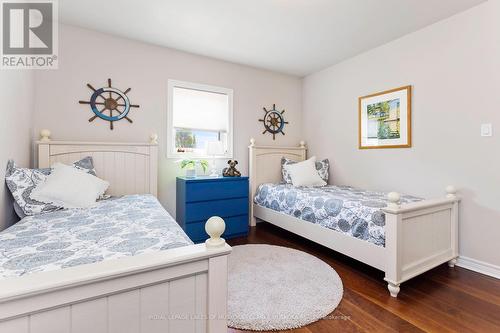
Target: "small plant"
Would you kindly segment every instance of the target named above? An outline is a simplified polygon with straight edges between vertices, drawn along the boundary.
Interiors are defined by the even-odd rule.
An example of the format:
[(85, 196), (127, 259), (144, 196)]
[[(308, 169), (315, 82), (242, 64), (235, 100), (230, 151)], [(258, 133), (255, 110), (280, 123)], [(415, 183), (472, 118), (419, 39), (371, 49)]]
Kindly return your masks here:
[(182, 169), (194, 170), (197, 164), (199, 164), (203, 170), (204, 174), (208, 168), (208, 161), (204, 160), (197, 160), (189, 159), (185, 159), (181, 161), (181, 165), (180, 165)]

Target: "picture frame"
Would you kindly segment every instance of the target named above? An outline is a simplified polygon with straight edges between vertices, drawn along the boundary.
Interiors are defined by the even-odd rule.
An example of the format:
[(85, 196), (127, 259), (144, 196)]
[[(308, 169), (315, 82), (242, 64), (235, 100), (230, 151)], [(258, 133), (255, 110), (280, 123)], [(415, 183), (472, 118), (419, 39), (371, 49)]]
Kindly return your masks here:
[(369, 95), (360, 97), (358, 101), (358, 135), (359, 149), (407, 148), (412, 146), (411, 137), (411, 98), (412, 88), (410, 85), (401, 87)]

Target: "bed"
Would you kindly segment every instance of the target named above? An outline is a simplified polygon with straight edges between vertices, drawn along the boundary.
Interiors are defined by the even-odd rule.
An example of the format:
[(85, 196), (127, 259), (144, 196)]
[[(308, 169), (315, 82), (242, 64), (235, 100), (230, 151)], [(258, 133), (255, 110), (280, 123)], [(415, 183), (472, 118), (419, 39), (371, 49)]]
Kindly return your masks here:
[(16, 224), (0, 233), (0, 332), (158, 332), (225, 332), (227, 328), (226, 320), (227, 278), (227, 257), (231, 250), (221, 237), (224, 227), (223, 220), (216, 218), (208, 219), (206, 228), (211, 238), (204, 244), (194, 245), (175, 221), (163, 208), (157, 200), (157, 144), (154, 139), (149, 143), (69, 142), (52, 141), (45, 134), (38, 143), (38, 168), (47, 168), (55, 162), (70, 163), (86, 156), (92, 156), (97, 174), (111, 183), (108, 193), (114, 196), (100, 201), (92, 208), (62, 210), (26, 217)]
[(283, 157), (297, 161), (305, 161), (307, 149), (303, 141), (298, 147), (257, 146), (252, 138), (249, 150), (250, 195), (252, 199), (250, 225), (256, 225), (257, 219), (268, 222), (325, 246), (385, 272), (385, 278), (391, 296), (397, 297), (402, 283), (426, 271), (446, 262), (453, 268), (458, 256), (458, 209), (459, 199), (453, 186), (446, 187), (446, 197), (434, 199), (425, 199), (393, 192), (387, 193), (359, 189), (348, 186), (337, 186), (329, 185), (322, 188), (295, 187), (289, 184), (282, 184), (281, 161)]

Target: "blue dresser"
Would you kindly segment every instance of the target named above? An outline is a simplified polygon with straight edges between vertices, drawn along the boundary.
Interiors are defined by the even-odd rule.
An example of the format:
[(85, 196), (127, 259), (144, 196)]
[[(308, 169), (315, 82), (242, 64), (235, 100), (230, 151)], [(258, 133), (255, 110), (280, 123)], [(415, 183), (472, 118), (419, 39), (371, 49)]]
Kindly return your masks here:
[(176, 186), (176, 220), (193, 242), (197, 243), (204, 242), (208, 237), (205, 231), (205, 221), (212, 216), (221, 216), (225, 221), (226, 225), (226, 229), (222, 237), (227, 239), (248, 234), (248, 215), (249, 203), (248, 199), (249, 193), (248, 177), (201, 177), (193, 178), (177, 177)]

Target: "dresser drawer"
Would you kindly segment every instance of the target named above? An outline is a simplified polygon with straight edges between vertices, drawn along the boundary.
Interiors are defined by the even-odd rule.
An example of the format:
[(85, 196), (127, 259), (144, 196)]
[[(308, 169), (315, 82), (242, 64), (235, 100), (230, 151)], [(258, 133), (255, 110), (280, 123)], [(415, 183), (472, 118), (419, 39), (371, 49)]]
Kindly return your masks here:
[[(224, 219), (226, 226), (225, 232), (223, 233), (222, 237), (233, 237), (236, 235), (245, 235), (248, 231), (248, 215), (242, 215), (240, 216), (236, 216), (225, 218)], [(198, 221), (195, 223), (191, 223), (186, 225), (186, 232), (194, 242), (198, 242), (203, 241), (209, 238), (205, 231), (205, 221)]]
[(177, 189), (176, 196), (176, 219), (186, 233), (193, 241), (200, 242), (205, 240), (209, 237), (205, 232), (205, 224), (208, 219), (213, 216), (221, 216), (226, 222), (226, 230), (223, 236), (228, 239), (232, 237), (242, 236), (248, 233), (248, 214), (249, 208), (248, 177), (227, 178), (200, 177), (194, 178), (177, 177), (176, 184)]
[(235, 198), (248, 196), (248, 182), (245, 180), (224, 180), (226, 181), (214, 182), (207, 181), (205, 182), (188, 182), (186, 188), (186, 202), (192, 202), (212, 200), (217, 200), (229, 198)]
[(185, 218), (185, 223), (188, 224), (194, 222), (205, 220), (213, 216), (221, 216), (219, 217), (242, 215), (248, 214), (249, 202), (247, 197), (232, 199), (207, 201), (201, 202), (194, 202), (186, 203)]

